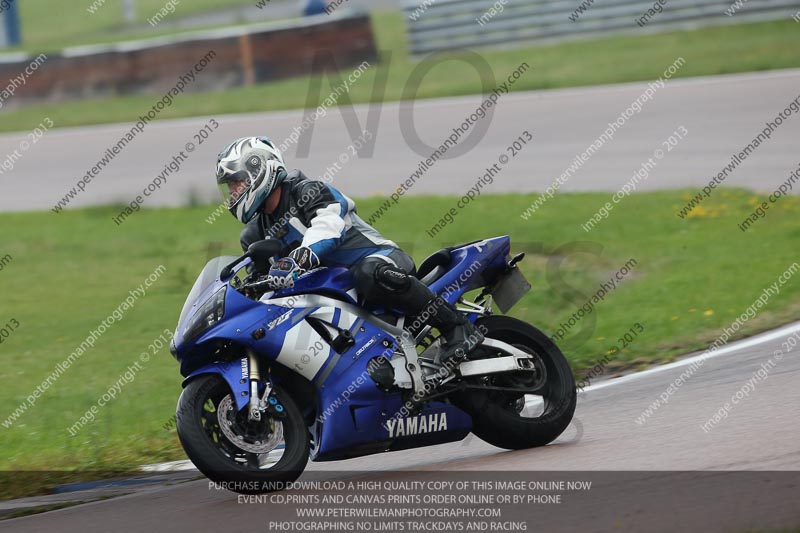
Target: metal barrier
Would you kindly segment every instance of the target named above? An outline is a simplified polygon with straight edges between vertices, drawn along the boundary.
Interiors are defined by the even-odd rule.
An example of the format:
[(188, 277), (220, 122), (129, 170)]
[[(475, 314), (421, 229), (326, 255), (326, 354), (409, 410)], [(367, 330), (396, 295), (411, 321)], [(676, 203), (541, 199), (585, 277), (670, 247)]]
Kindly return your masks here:
[[(450, 49), (540, 40), (568, 40), (613, 33), (641, 33), (735, 23), (746, 21), (789, 19), (800, 10), (800, 2), (795, 0), (493, 0), (408, 0), (402, 4), (407, 23), (411, 53), (418, 54)], [(725, 14), (730, 8), (736, 11), (732, 16)]]

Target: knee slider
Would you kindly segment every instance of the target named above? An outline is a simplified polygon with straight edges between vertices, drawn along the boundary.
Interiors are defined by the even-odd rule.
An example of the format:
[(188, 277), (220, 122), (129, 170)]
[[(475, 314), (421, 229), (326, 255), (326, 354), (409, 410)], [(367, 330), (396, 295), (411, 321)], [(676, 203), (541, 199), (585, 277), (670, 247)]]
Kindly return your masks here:
[(374, 276), (378, 285), (386, 290), (397, 293), (408, 291), (411, 281), (409, 276), (403, 271), (391, 265), (380, 265), (375, 271)]

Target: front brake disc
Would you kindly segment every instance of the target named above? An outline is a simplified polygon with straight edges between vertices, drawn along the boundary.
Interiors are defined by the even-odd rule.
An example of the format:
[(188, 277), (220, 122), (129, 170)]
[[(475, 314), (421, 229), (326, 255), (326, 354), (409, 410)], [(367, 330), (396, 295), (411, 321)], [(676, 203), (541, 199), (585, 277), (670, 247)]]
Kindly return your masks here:
[(272, 430), (268, 434), (264, 434), (263, 437), (253, 441), (247, 440), (241, 435), (236, 432), (242, 429), (240, 424), (236, 419), (237, 413), (231, 395), (227, 395), (222, 399), (217, 407), (218, 421), (223, 434), (232, 444), (244, 451), (257, 454), (265, 454), (275, 449), (283, 440), (283, 428), (282, 423), (271, 418), (266, 423), (271, 424)]

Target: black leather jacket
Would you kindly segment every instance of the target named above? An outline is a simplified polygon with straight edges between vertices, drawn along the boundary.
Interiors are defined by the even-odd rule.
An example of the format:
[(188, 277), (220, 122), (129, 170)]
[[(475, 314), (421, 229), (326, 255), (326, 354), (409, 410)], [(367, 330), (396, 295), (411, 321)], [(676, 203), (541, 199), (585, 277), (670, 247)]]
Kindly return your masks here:
[(355, 203), (332, 186), (321, 181), (308, 179), (300, 170), (292, 170), (281, 184), (282, 190), (278, 206), (272, 214), (259, 213), (241, 232), (240, 241), (244, 251), (253, 242), (267, 238), (280, 239), (284, 245), (281, 255), (285, 256), (300, 245), (313, 250), (324, 266), (351, 266), (367, 256), (376, 254), (387, 255), (398, 248), (394, 242), (385, 238), (376, 230), (357, 215)]

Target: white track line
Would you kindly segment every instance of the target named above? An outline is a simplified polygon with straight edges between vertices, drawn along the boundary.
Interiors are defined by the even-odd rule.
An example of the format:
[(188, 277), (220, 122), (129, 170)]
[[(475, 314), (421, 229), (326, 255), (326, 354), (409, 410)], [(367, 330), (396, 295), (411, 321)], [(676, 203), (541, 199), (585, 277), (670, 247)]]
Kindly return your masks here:
[(150, 472), (174, 472), (196, 470), (197, 469), (190, 460), (183, 460), (177, 461), (143, 465), (139, 467), (139, 471)]
[(800, 322), (796, 322), (781, 328), (729, 344), (710, 354), (702, 353), (671, 363), (654, 367), (646, 370), (630, 374), (619, 378), (606, 380), (585, 388), (583, 392), (588, 392), (622, 384), (657, 373), (672, 369), (690, 365), (700, 360), (707, 360), (722, 356), (778, 339), (783, 338), (792, 333), (800, 330)]

